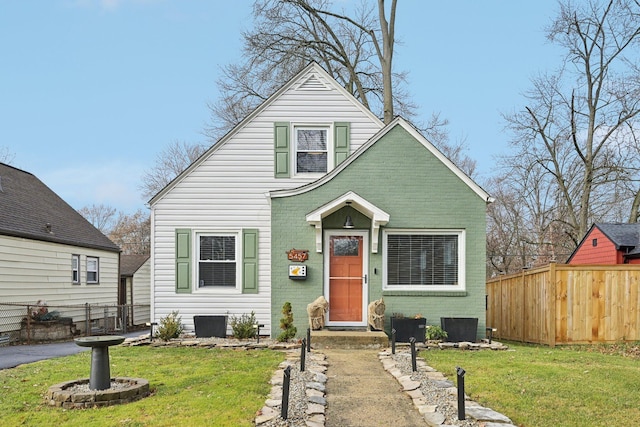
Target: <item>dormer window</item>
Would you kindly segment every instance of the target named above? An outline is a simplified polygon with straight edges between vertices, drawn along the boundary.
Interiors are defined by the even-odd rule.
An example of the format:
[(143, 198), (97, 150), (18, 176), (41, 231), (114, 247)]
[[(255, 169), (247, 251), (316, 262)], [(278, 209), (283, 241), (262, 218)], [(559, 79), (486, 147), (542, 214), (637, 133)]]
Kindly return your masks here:
[(329, 148), (328, 139), (329, 131), (328, 127), (295, 127), (295, 161), (296, 173), (326, 173), (329, 168), (328, 162), (329, 156)]

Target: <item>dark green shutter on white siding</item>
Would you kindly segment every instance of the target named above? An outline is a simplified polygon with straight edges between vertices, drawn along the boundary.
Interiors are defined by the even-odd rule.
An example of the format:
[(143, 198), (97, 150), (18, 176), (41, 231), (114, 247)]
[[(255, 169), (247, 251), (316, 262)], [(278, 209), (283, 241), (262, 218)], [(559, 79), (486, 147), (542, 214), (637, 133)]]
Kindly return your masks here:
[(289, 139), (290, 126), (289, 122), (276, 122), (274, 126), (274, 174), (275, 178), (290, 178), (290, 150)]
[(244, 229), (242, 233), (243, 243), (243, 257), (242, 261), (243, 265), (242, 274), (242, 293), (250, 294), (251, 293), (258, 293), (258, 229)]
[(191, 261), (191, 229), (176, 229), (176, 243), (175, 247), (176, 255), (176, 293), (191, 293), (191, 269), (190, 265)]
[(349, 154), (350, 144), (350, 124), (347, 122), (335, 122), (334, 125), (335, 161), (335, 166), (337, 166), (347, 158)]

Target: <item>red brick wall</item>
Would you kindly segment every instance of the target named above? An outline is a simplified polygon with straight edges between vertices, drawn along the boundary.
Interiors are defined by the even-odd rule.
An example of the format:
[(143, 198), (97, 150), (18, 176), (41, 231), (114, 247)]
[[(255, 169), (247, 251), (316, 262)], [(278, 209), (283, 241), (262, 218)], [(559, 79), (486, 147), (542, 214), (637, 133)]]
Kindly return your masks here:
[[(578, 249), (569, 263), (573, 265), (582, 264), (603, 264), (610, 265), (623, 263), (622, 254), (618, 254), (613, 243), (598, 229), (594, 228), (584, 240), (582, 244)], [(597, 246), (594, 247), (592, 243), (593, 239), (597, 239)]]

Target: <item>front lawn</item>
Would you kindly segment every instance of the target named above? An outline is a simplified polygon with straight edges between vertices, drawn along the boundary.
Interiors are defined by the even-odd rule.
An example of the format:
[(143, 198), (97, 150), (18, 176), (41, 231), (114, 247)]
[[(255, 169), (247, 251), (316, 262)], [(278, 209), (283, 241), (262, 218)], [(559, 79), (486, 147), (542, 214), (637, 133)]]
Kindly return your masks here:
[(431, 350), (421, 352), (428, 365), (445, 374), (455, 383), (456, 379), (456, 366), (465, 369), (465, 391), (472, 399), (509, 417), (518, 426), (552, 427), (559, 426), (624, 426), (637, 425), (640, 421), (640, 359), (637, 351), (638, 345), (549, 347), (509, 343), (510, 351), (485, 351)]
[(141, 347), (112, 347), (110, 351), (111, 375), (115, 377), (136, 377), (148, 379), (153, 395), (136, 402), (102, 408), (79, 410), (68, 410), (47, 406), (42, 397), (49, 386), (65, 381), (89, 376), (91, 352), (83, 352), (73, 356), (38, 362), (0, 371), (0, 425), (5, 426), (88, 426), (143, 426), (210, 425), (236, 427), (253, 425), (256, 412), (262, 407), (270, 389), (269, 380), (280, 362), (284, 360), (284, 353), (268, 350), (224, 350), (196, 348)]

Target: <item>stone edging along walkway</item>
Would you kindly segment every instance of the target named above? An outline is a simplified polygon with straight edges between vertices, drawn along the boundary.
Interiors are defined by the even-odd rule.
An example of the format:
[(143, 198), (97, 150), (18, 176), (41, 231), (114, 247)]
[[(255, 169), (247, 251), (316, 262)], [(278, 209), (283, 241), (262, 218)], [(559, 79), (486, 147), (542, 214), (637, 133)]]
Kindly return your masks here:
[[(167, 342), (157, 341), (149, 342), (148, 336), (129, 339), (122, 345), (183, 346), (213, 348), (222, 348), (269, 349), (285, 351), (287, 358), (273, 375), (271, 381), (272, 388), (264, 405), (256, 414), (255, 425), (263, 427), (283, 426), (325, 427), (327, 372), (329, 365), (321, 350), (314, 350), (306, 355), (305, 372), (300, 372), (300, 344), (279, 343), (268, 340), (261, 342), (224, 339), (178, 339)], [(411, 359), (406, 346), (400, 346), (394, 356), (389, 349), (379, 351), (378, 357), (384, 369), (397, 380), (403, 391), (411, 398), (416, 409), (424, 418), (425, 425), (435, 427), (455, 424), (444, 424), (446, 417), (439, 406), (433, 404), (420, 388), (421, 381), (434, 381), (451, 396), (451, 404), (456, 405), (457, 388), (442, 374), (427, 365), (423, 358), (417, 357), (417, 372), (407, 371), (398, 361), (398, 355)], [(466, 398), (465, 406), (467, 419), (485, 427), (513, 427), (511, 420), (505, 416)], [(292, 366), (289, 398), (288, 420), (281, 419), (282, 387), (286, 366)], [(454, 345), (444, 342), (439, 348), (484, 349), (502, 349), (507, 348), (496, 342), (492, 346), (473, 344)]]

